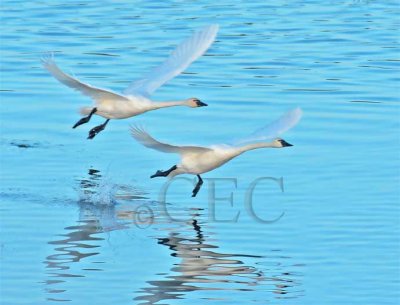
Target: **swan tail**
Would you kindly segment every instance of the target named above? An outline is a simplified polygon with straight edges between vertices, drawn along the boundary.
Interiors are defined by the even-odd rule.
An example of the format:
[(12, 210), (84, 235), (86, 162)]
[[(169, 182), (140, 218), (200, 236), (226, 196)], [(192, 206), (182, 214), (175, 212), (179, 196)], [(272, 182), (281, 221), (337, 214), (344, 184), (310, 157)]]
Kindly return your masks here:
[(89, 115), (93, 109), (93, 107), (81, 107), (79, 111), (81, 115)]

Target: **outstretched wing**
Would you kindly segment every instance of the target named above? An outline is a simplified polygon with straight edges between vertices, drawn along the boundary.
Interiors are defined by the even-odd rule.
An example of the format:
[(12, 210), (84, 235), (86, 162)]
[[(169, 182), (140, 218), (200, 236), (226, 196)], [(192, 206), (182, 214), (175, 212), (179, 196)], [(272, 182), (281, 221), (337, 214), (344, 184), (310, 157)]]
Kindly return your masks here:
[(100, 89), (84, 83), (73, 77), (63, 72), (56, 64), (51, 56), (42, 58), (42, 62), (44, 67), (59, 81), (65, 85), (78, 91), (85, 95), (90, 97), (98, 103), (111, 100), (114, 101), (119, 100), (124, 101), (129, 101), (129, 99), (124, 96), (105, 89)]
[(202, 147), (192, 146), (176, 146), (160, 142), (155, 139), (142, 128), (135, 126), (131, 126), (131, 133), (132, 137), (136, 139), (140, 143), (145, 146), (152, 149), (167, 153), (176, 153), (180, 154), (185, 152), (196, 151), (205, 151), (210, 149)]
[(137, 126), (131, 126), (131, 133), (132, 137), (136, 139), (138, 142), (147, 147), (156, 150), (163, 152), (170, 153), (179, 153), (181, 147), (167, 144), (158, 141), (149, 135), (144, 129)]
[(183, 41), (171, 54), (165, 62), (148, 73), (143, 76), (143, 78), (132, 83), (124, 92), (126, 94), (149, 96), (158, 88), (165, 83), (182, 72), (195, 60), (206, 52), (213, 42), (216, 36), (218, 29), (218, 25), (210, 25), (195, 33), (189, 38)]
[(275, 138), (279, 136), (293, 127), (300, 121), (302, 115), (302, 111), (300, 108), (296, 108), (290, 111), (289, 111), (283, 115), (277, 120), (258, 129), (248, 136), (236, 140), (231, 143), (233, 145), (237, 145), (249, 142), (253, 142), (262, 140), (266, 140)]

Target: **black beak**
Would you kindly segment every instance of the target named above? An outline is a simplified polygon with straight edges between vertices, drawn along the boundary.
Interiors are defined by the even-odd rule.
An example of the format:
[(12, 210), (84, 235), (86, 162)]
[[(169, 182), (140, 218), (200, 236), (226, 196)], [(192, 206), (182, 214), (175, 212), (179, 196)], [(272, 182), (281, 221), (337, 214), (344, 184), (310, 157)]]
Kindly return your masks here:
[(293, 146), (293, 145), (289, 143), (284, 140), (281, 140), (282, 147), (288, 147)]
[(197, 106), (200, 107), (209, 106), (207, 104), (200, 101), (196, 101)]

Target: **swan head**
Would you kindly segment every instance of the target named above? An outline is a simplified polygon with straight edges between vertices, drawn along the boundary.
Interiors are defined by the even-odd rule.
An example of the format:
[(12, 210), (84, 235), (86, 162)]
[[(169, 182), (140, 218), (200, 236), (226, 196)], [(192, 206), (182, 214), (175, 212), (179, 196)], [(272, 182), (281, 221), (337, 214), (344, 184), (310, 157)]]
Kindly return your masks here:
[(288, 147), (293, 146), (293, 145), (287, 142), (284, 139), (278, 138), (273, 141), (273, 143), (274, 147), (279, 148)]
[(208, 105), (200, 101), (199, 99), (195, 98), (190, 98), (186, 100), (186, 105), (193, 108), (208, 106)]

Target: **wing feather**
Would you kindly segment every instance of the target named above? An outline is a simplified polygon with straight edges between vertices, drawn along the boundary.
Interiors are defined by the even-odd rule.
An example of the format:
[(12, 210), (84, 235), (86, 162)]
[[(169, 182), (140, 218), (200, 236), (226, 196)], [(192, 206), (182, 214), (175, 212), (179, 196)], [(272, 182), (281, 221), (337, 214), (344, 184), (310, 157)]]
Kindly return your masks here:
[(167, 153), (180, 153), (182, 147), (166, 144), (158, 141), (148, 134), (143, 128), (136, 126), (131, 126), (131, 133), (132, 137), (136, 139), (138, 142), (147, 147), (156, 150)]
[(238, 145), (249, 142), (261, 141), (262, 140), (267, 140), (275, 138), (279, 136), (293, 127), (300, 121), (302, 115), (302, 111), (299, 107), (289, 111), (273, 122), (266, 125), (258, 129), (251, 134), (245, 137), (238, 139), (230, 144), (234, 145)]
[(182, 72), (194, 61), (199, 57), (204, 54), (214, 41), (219, 27), (218, 25), (210, 25), (196, 32), (190, 37), (183, 41), (162, 64), (143, 76), (140, 80), (134, 82), (123, 92), (128, 95), (130, 94), (147, 96), (151, 95), (155, 90), (168, 81)]
[(110, 100), (117, 101), (115, 100), (126, 101), (130, 101), (127, 97), (113, 92), (109, 90), (97, 88), (90, 85), (86, 84), (71, 76), (63, 72), (56, 64), (52, 57), (43, 57), (42, 61), (44, 68), (48, 70), (52, 76), (56, 78), (60, 82), (65, 85), (80, 92), (85, 95), (90, 97), (98, 103)]
[(152, 149), (167, 153), (176, 153), (180, 154), (196, 152), (201, 152), (210, 151), (210, 149), (208, 148), (196, 146), (176, 146), (160, 142), (152, 137), (149, 133), (144, 130), (144, 128), (136, 126), (131, 126), (131, 133), (132, 137), (136, 139), (140, 143), (144, 146)]

